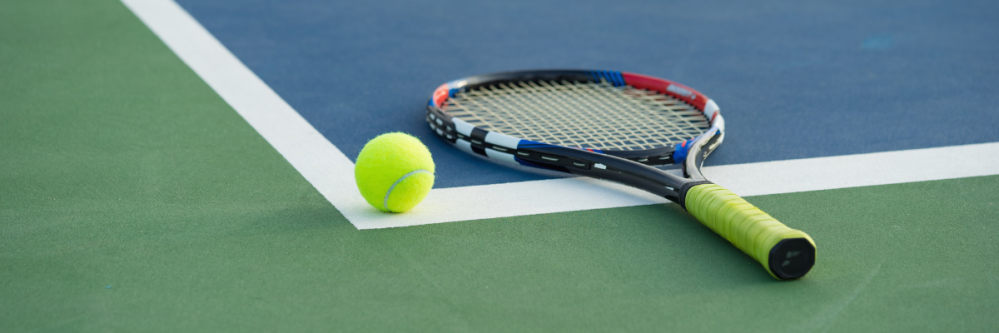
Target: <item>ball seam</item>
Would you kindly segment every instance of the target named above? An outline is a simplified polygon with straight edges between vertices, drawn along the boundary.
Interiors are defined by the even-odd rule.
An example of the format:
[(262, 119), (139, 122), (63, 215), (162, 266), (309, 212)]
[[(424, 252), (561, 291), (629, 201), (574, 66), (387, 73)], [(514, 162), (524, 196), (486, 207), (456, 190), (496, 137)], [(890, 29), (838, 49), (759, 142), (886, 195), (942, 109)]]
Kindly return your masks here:
[(390, 195), (396, 186), (404, 180), (409, 177), (416, 174), (421, 173), (427, 173), (433, 175), (430, 171), (423, 169), (412, 171), (404, 175), (398, 179), (391, 185), (386, 194), (383, 200), (383, 208), (387, 211), (393, 211), (388, 208), (387, 204)]

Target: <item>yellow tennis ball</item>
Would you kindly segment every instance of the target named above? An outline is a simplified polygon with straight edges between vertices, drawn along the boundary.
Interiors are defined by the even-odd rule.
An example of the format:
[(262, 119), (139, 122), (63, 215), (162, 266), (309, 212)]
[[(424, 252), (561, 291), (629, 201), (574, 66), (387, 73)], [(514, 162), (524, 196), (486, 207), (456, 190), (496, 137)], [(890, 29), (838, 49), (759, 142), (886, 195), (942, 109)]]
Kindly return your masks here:
[(435, 166), (429, 151), (419, 139), (407, 134), (395, 132), (380, 135), (368, 142), (361, 151), (357, 159), (354, 172), (357, 185), (362, 195), (368, 203), (380, 210), (388, 212), (404, 212), (410, 210), (422, 201), (431, 190), (434, 180)]

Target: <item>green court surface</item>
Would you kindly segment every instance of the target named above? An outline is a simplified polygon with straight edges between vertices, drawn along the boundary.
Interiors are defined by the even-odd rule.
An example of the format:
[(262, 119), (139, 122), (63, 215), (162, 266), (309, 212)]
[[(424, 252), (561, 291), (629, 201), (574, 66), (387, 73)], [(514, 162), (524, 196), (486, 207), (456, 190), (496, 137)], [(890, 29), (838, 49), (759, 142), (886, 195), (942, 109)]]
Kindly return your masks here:
[(222, 331), (418, 331), (422, 332), (663, 331), (865, 332), (878, 331), (997, 331), (999, 324), (999, 176), (751, 197), (750, 201), (793, 227), (808, 231), (818, 244), (818, 263), (805, 279), (777, 282), (752, 260), (672, 204), (599, 210), (358, 231), (235, 112), (118, 1), (35, 1), (5, 3), (0, 11), (0, 295), (0, 332), (101, 331), (217, 332)]

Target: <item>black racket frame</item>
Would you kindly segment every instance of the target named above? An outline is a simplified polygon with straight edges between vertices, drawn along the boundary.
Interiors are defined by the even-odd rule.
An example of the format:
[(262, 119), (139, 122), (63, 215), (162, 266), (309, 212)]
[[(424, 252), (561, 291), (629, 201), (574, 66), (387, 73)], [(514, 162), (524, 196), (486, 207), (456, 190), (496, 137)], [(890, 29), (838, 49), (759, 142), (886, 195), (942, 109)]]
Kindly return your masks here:
[[(612, 181), (638, 188), (663, 197), (684, 206), (684, 197), (688, 189), (695, 185), (709, 183), (699, 171), (704, 160), (721, 142), (724, 134), (721, 129), (712, 128), (716, 133), (698, 136), (687, 152), (687, 156), (682, 162), (683, 178), (652, 166), (677, 163), (672, 156), (677, 148), (673, 145), (644, 150), (603, 150), (599, 153), (579, 148), (547, 144), (528, 147), (504, 147), (487, 142), (485, 138), (489, 131), (475, 126), (469, 136), (457, 132), (451, 115), (439, 108), (431, 101), (427, 106), (427, 121), (437, 135), (453, 144), (460, 139), (470, 142), (473, 152), (488, 158), (485, 148), (511, 154), (537, 167), (560, 172)], [(594, 82), (600, 77), (594, 77), (594, 71), (576, 70), (540, 70), (496, 73), (469, 77), (459, 80), (465, 82), (461, 87), (450, 92), (474, 90), (504, 83), (553, 81), (584, 82)]]

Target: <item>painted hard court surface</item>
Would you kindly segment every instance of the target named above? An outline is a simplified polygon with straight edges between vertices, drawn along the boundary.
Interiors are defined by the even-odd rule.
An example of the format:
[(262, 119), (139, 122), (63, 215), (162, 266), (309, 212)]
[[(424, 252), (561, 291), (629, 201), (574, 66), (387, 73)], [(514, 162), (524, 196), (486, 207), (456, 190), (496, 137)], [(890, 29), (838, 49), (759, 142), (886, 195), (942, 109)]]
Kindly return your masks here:
[[(15, 332), (78, 331), (650, 331), (992, 331), (997, 325), (997, 214), (999, 177), (991, 176), (750, 197), (750, 201), (784, 221), (794, 221), (819, 242), (819, 264), (805, 279), (789, 283), (775, 282), (752, 261), (672, 205), (652, 205), (503, 218), (377, 230), (358, 230), (231, 106), (120, 2), (95, 0), (19, 2), (0, 10), (0, 35), (2, 58), (0, 152), (0, 330)], [(857, 34), (855, 48), (892, 52), (906, 43), (900, 22), (933, 6), (936, 17), (921, 23), (936, 27), (966, 26), (968, 35), (989, 25), (987, 4), (967, 4), (956, 10), (924, 4), (896, 5), (878, 12), (883, 32)], [(950, 64), (961, 77), (938, 73), (933, 84), (974, 80), (978, 85), (961, 85), (970, 96), (989, 88), (989, 62), (975, 61), (976, 51), (995, 46), (984, 36), (979, 46), (956, 43), (961, 52), (932, 49), (924, 52), (964, 60)], [(733, 118), (736, 111), (690, 67), (678, 66), (675, 73), (651, 73), (689, 83), (719, 100)], [(848, 20), (859, 13), (829, 7), (810, 17), (786, 16), (803, 35), (823, 18)], [(717, 21), (783, 12), (787, 7), (764, 4), (760, 7), (718, 12)], [(298, 111), (295, 97), (263, 74), (257, 73)], [(987, 113), (966, 126), (985, 137), (995, 130), (971, 128), (990, 122)], [(604, 20), (581, 20), (563, 29), (585, 29)], [(653, 72), (594, 62), (578, 66)], [(296, 16), (293, 6), (272, 11), (275, 17)], [(250, 67), (236, 44), (219, 38)], [(883, 140), (841, 149), (874, 149)], [(766, 45), (747, 48), (749, 55), (769, 52)], [(388, 12), (390, 7), (367, 7), (370, 15)], [(425, 93), (413, 91), (420, 113)], [(469, 73), (450, 73), (429, 85)], [(904, 84), (885, 80), (881, 90)], [(644, 8), (630, 8), (633, 13), (654, 15)], [(801, 49), (826, 46), (802, 42)], [(884, 107), (905, 102), (885, 99)], [(989, 98), (982, 93), (965, 104)]]

